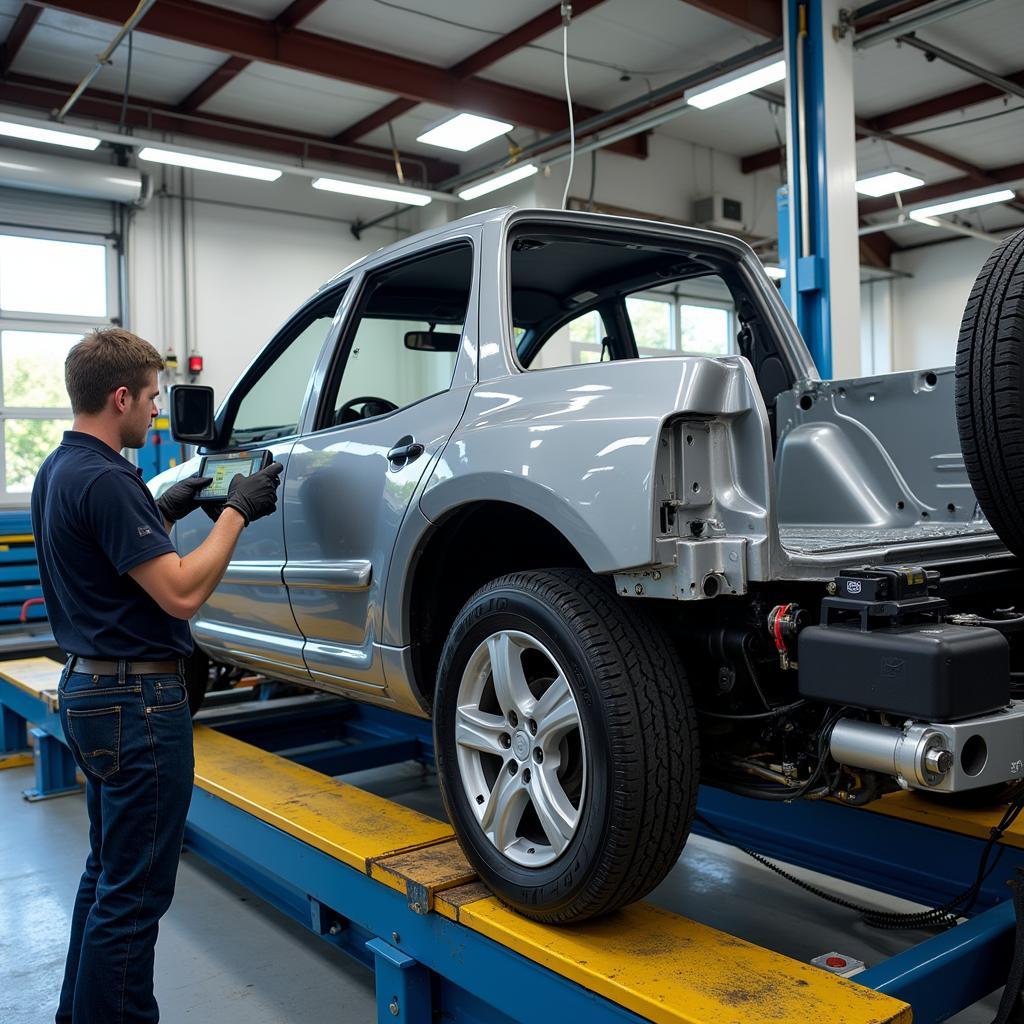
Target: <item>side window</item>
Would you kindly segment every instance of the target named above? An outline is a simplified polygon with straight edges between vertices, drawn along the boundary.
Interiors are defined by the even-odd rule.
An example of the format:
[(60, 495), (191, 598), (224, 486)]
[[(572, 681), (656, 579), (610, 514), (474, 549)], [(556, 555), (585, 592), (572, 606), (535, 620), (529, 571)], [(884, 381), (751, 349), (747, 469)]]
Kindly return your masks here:
[(459, 244), (368, 276), (335, 373), (334, 398), (320, 427), (335, 426), (388, 414), (450, 388), (457, 361), (473, 278), (473, 252), (470, 244)]
[(610, 355), (603, 351), (605, 332), (602, 318), (598, 310), (592, 310), (577, 317), (555, 331), (541, 343), (529, 364), (529, 369), (544, 369), (561, 366), (598, 362)]
[(242, 447), (292, 435), (297, 432), (304, 398), (315, 363), (322, 349), (342, 295), (336, 291), (329, 301), (312, 312), (284, 347), (262, 371), (249, 388), (237, 408), (228, 445), (232, 447)]

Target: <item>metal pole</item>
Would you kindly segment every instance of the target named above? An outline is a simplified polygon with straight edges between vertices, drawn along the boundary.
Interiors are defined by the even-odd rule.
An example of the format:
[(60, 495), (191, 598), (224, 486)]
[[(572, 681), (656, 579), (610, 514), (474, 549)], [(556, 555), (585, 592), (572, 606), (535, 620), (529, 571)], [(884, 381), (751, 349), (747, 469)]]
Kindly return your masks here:
[(54, 117), (58, 121), (62, 122), (102, 68), (109, 63), (112, 55), (126, 36), (134, 29), (145, 15), (155, 5), (156, 0), (140, 0), (136, 9), (117, 33), (104, 52), (97, 57), (95, 64), (78, 85)]
[(934, 4), (866, 31), (855, 36), (854, 47), (861, 49), (871, 47), (891, 39), (904, 35), (924, 26), (982, 5), (990, 0), (938, 0)]
[(913, 35), (898, 36), (898, 42), (917, 49), (976, 77), (1000, 90), (1024, 99), (1024, 86), (1018, 84), (978, 65), (943, 48), (919, 39)]

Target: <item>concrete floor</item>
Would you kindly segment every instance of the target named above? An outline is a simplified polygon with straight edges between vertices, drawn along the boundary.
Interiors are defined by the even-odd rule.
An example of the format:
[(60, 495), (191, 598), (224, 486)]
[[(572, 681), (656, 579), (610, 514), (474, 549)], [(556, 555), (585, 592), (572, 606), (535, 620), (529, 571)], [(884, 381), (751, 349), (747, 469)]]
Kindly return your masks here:
[[(156, 959), (156, 990), (164, 1021), (266, 1024), (314, 1020), (372, 1024), (375, 1019), (372, 974), (326, 946), (312, 934), (187, 852), (180, 866), (175, 902), (162, 924)], [(20, 791), (33, 783), (31, 767), (0, 771), (0, 1017), (2, 1024), (42, 1024), (52, 1020), (62, 974), (70, 909), (87, 848), (87, 821), (84, 800), (76, 795), (31, 805), (21, 799)], [(880, 932), (859, 922), (854, 915), (805, 893), (733, 849), (695, 836), (652, 900), (668, 908), (802, 960), (837, 949), (873, 964), (927, 936), (923, 933)], [(435, 816), (444, 817), (433, 776), (410, 764), (348, 776), (346, 780)], [(916, 909), (913, 905), (805, 872), (796, 873), (858, 901), (896, 909)], [(958, 1024), (979, 1024), (992, 1020), (998, 1000), (992, 997), (952, 1019)]]

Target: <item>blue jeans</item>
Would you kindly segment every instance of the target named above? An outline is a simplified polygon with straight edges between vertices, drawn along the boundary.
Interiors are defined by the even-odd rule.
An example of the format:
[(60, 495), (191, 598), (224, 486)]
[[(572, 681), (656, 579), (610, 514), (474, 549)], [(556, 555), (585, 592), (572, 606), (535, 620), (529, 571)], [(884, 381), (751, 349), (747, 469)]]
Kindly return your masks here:
[(194, 763), (191, 719), (184, 679), (180, 676), (96, 676), (64, 668), (59, 689), (59, 710), (65, 737), (86, 779), (90, 834), (90, 850), (74, 907), (69, 948), (56, 1021), (60, 1024), (138, 1024), (158, 1021), (160, 1015), (153, 993), (154, 950), (159, 920), (171, 903), (192, 789)]

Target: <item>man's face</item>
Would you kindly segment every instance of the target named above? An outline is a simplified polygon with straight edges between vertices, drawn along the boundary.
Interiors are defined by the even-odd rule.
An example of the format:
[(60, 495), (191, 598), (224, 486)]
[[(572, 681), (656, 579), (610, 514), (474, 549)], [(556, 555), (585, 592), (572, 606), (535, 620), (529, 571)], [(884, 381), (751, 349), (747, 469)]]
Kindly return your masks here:
[(157, 374), (154, 370), (144, 386), (139, 392), (137, 397), (133, 398), (129, 395), (128, 404), (122, 422), (122, 447), (135, 449), (144, 447), (153, 419), (158, 415), (158, 407), (156, 401), (160, 393), (157, 381)]

